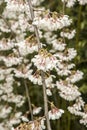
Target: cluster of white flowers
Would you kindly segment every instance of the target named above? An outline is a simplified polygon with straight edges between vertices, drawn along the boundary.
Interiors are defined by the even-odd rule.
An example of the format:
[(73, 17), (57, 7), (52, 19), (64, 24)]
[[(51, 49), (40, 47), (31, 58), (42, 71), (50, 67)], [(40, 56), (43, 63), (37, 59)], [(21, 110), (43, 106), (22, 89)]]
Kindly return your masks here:
[(19, 124), (20, 123), (20, 119), (22, 114), (22, 112), (19, 112), (15, 113), (14, 117), (10, 119), (10, 123), (11, 125), (15, 124)]
[(71, 39), (75, 36), (76, 32), (77, 31), (73, 30), (71, 31), (70, 29), (70, 32), (65, 30), (66, 31), (62, 31), (60, 34), (61, 37), (65, 37), (66, 38)]
[(84, 113), (81, 120), (80, 119), (80, 123), (85, 125), (87, 128), (87, 113)]
[(62, 39), (55, 39), (51, 41), (53, 46), (53, 49), (57, 51), (63, 51), (64, 50), (66, 45), (63, 41)]
[(78, 1), (80, 5), (84, 5), (87, 4), (87, 0), (62, 0), (62, 2), (65, 2), (67, 7), (69, 7), (69, 8), (74, 6), (77, 1)]
[(46, 14), (42, 17), (38, 16), (40, 17), (35, 17), (34, 22), (33, 20), (33, 25), (35, 25), (40, 29), (47, 31), (58, 31), (56, 30), (61, 29), (70, 25), (71, 25), (72, 21), (71, 18), (70, 20), (68, 15), (63, 15), (57, 16), (59, 15), (54, 13), (56, 12), (52, 13), (52, 17), (48, 11), (47, 14)]
[(9, 114), (10, 112), (11, 114), (12, 108), (7, 106), (3, 108), (3, 106), (0, 106), (0, 118), (7, 118)]
[[(0, 68), (0, 81), (6, 79), (8, 79), (10, 77), (11, 80), (10, 81), (11, 84), (13, 81), (13, 77), (12, 79), (13, 75), (9, 73), (11, 73), (13, 69), (14, 68), (8, 68), (6, 69)], [(9, 81), (5, 80), (8, 82), (9, 82)]]
[[(20, 12), (24, 12), (25, 10), (24, 2), (19, 0), (5, 0), (5, 1), (7, 4), (6, 8), (9, 12), (9, 10), (13, 12), (17, 12), (15, 11)], [(20, 9), (19, 7), (20, 5)], [(25, 3), (25, 5), (26, 5), (26, 4)], [(14, 14), (13, 13), (13, 15), (14, 15)]]
[(10, 103), (15, 103), (17, 107), (21, 107), (24, 103), (25, 97), (24, 97), (20, 95), (16, 95), (12, 93), (11, 93), (7, 95), (3, 95), (1, 98), (2, 100), (7, 101)]
[(38, 47), (37, 42), (36, 44), (34, 40), (32, 44), (32, 42), (30, 43), (27, 41), (21, 41), (23, 42), (19, 42), (14, 46), (17, 46), (20, 54), (21, 56), (25, 56), (32, 53), (36, 51), (37, 52), (38, 51)]
[(66, 81), (64, 81), (60, 80), (62, 81), (57, 81), (56, 86), (57, 84), (57, 88), (61, 91), (59, 91), (60, 96), (66, 100), (71, 101), (75, 100), (75, 99), (81, 95), (82, 94), (78, 91), (78, 87), (72, 84), (70, 84)]
[(42, 70), (46, 72), (46, 71), (53, 70), (51, 69), (55, 68), (57, 61), (56, 57), (50, 53), (49, 54), (46, 50), (42, 49), (43, 50), (40, 50), (38, 55), (34, 55), (36, 56), (33, 58), (32, 57), (32, 61), (34, 64), (38, 69), (38, 70)]
[(65, 80), (72, 82), (70, 83), (74, 83), (82, 79), (83, 77), (83, 72), (82, 72), (78, 70), (76, 72), (71, 74), (72, 75)]
[(60, 62), (58, 63), (57, 64), (56, 70), (58, 74), (58, 75), (63, 76), (69, 76), (71, 73), (71, 69), (76, 65), (72, 64), (70, 64), (68, 65)]
[(29, 78), (30, 74), (31, 76), (32, 70), (30, 70), (31, 64), (30, 64), (26, 66), (25, 65), (19, 66), (18, 69), (14, 69), (15, 77), (27, 79), (25, 78)]
[(44, 36), (43, 34), (43, 39), (44, 37), (47, 43), (48, 44), (52, 44), (52, 40), (53, 41), (56, 39), (57, 35), (56, 34), (54, 35), (53, 36), (52, 32), (48, 31), (49, 32), (45, 32)]
[(64, 112), (64, 110), (56, 108), (52, 108), (49, 112), (49, 119), (51, 120), (55, 120), (60, 118)]
[(35, 73), (33, 74), (32, 74), (28, 77), (31, 82), (33, 82), (33, 84), (35, 84), (42, 85), (42, 81), (41, 76), (39, 73)]
[(74, 5), (76, 1), (77, 0), (62, 0), (62, 2), (65, 2), (67, 7), (69, 7), (69, 8), (74, 6)]
[[(2, 14), (2, 20), (0, 20), (1, 30), (3, 32), (11, 32), (12, 37), (13, 36), (15, 35), (16, 40), (19, 41), (24, 40), (24, 38), (26, 34), (25, 32), (29, 30), (31, 27), (31, 25), (29, 23), (30, 18), (31, 18), (28, 4), (26, 1), (26, 3), (22, 1), (18, 0), (20, 1), (12, 0), (5, 0), (6, 4), (6, 6)], [(8, 21), (7, 19), (9, 19), (9, 23)]]
[(43, 108), (39, 107), (34, 107), (33, 111), (33, 115), (37, 115), (41, 110)]
[(9, 57), (2, 57), (2, 59), (7, 67), (12, 67), (10, 66), (21, 64), (22, 60), (22, 57), (19, 58), (11, 56), (7, 56)]
[[(87, 105), (85, 105), (85, 102), (81, 99), (83, 98), (79, 97), (76, 99), (76, 103), (72, 106), (69, 106), (68, 109), (70, 112), (71, 113), (77, 116), (80, 116), (81, 117), (80, 122), (80, 123), (85, 125), (87, 128)], [(85, 109), (86, 109), (86, 110), (85, 111)], [(84, 110), (84, 111), (83, 112), (83, 110)]]
[[(24, 86), (20, 79), (27, 80), (30, 84), (30, 80), (36, 87), (36, 84), (42, 86), (43, 84), (42, 82), (41, 71), (43, 71), (45, 75), (46, 92), (47, 96), (52, 96), (53, 92), (53, 89), (57, 87), (60, 97), (61, 97), (68, 101), (77, 101), (73, 106), (68, 107), (68, 109), (72, 114), (79, 115), (83, 118), (79, 122), (87, 126), (87, 114), (81, 111), (84, 106), (84, 102), (81, 97), (81, 93), (78, 91), (78, 87), (73, 84), (83, 78), (83, 74), (80, 70), (73, 71), (74, 64), (69, 62), (74, 59), (77, 54), (76, 49), (72, 48), (65, 47), (67, 46), (66, 39), (72, 39), (75, 35), (75, 30), (67, 30), (68, 26), (70, 26), (72, 22), (68, 15), (60, 14), (62, 13), (52, 12), (43, 8), (36, 8), (45, 0), (32, 0), (31, 2), (33, 6), (34, 14), (34, 18), (35, 19), (31, 20), (31, 15), (29, 5), (29, 3), (22, 0), (6, 0), (0, 1), (0, 5), (6, 1), (5, 6), (1, 16), (0, 23), (0, 37), (2, 37), (0, 41), (0, 55), (1, 53), (0, 60), (1, 65), (0, 72), (0, 105), (1, 103), (0, 110), (0, 121), (1, 119), (0, 128), (2, 130), (13, 130), (14, 125), (18, 125), (21, 121), (28, 122), (24, 124), (23, 127), (25, 130), (29, 127), (30, 130), (41, 130), (45, 129), (44, 123), (45, 119), (43, 118), (32, 121), (29, 122), (29, 119), (24, 114), (21, 109), (21, 108), (26, 101), (25, 92), (21, 94), (18, 89), (22, 89)], [(64, 110), (56, 108), (57, 107), (53, 107), (48, 111), (49, 120), (55, 120), (60, 118), (64, 112)], [(43, 107), (32, 107), (33, 115), (37, 117)], [(71, 7), (75, 4), (76, 0), (62, 0), (62, 2), (65, 2), (67, 7)], [(34, 34), (34, 27), (36, 27), (39, 35), (40, 44), (42, 49), (39, 49), (37, 39), (38, 39)], [(81, 5), (85, 5), (87, 2), (87, 0), (77, 0)], [(20, 130), (22, 127), (21, 125), (14, 130), (16, 130)], [(54, 31), (59, 31), (58, 34), (54, 34)], [(7, 38), (3, 38), (3, 36), (5, 37), (4, 33), (6, 33)], [(58, 82), (54, 81), (58, 78)], [(35, 64), (35, 68), (33, 67)], [(62, 76), (62, 80), (60, 79)]]
[[(12, 126), (11, 122), (12, 120), (10, 121), (9, 117), (11, 114), (13, 110), (13, 107), (9, 104), (13, 103), (17, 108), (20, 108), (24, 103), (25, 98), (23, 96), (15, 94), (14, 95), (14, 91), (13, 93), (14, 89), (13, 85), (15, 80), (14, 80), (12, 72), (14, 70), (13, 68), (3, 69), (4, 68), (0, 69), (0, 81), (4, 81), (5, 82), (1, 82), (0, 85), (0, 103), (3, 102), (1, 106), (0, 107), (0, 119), (4, 119), (3, 125), (1, 122), (0, 127), (1, 128), (3, 129), (1, 130), (9, 130)], [(16, 123), (18, 124), (19, 121), (19, 123), (21, 122), (21, 118), (17, 120), (16, 119), (15, 115), (13, 113), (13, 116), (12, 116), (16, 122), (17, 123), (13, 122), (13, 124), (17, 124)], [(5, 126), (4, 124), (5, 122)]]
[[(55, 78), (55, 76), (51, 75), (48, 77), (47, 75), (45, 78), (46, 88), (47, 86), (46, 91), (46, 92), (48, 96), (52, 96), (52, 92), (51, 91), (55, 86), (55, 84), (53, 82), (53, 78)], [(30, 74), (28, 77), (31, 82), (33, 82), (33, 84), (43, 85), (42, 84), (42, 79), (40, 73), (40, 71), (35, 72), (34, 74)]]
[(45, 118), (43, 118), (41, 119), (35, 120), (28, 123), (21, 124), (20, 126), (15, 129), (13, 127), (13, 130), (27, 129), (28, 128), (31, 130), (35, 130), (33, 129), (38, 130), (44, 130), (45, 129), (45, 125), (44, 124)]
[(0, 51), (3, 51), (12, 49), (15, 45), (12, 41), (11, 42), (9, 38), (7, 42), (5, 39), (1, 39), (3, 40), (0, 40)]
[[(9, 78), (8, 76), (7, 78), (5, 74), (6, 82), (7, 83), (1, 84), (0, 85), (0, 95), (5, 94), (10, 94), (13, 90), (12, 83), (13, 85), (14, 78), (13, 80), (13, 75), (9, 74)], [(5, 78), (1, 79), (4, 80), (4, 79)]]
[(70, 48), (66, 51), (64, 52), (66, 53), (60, 53), (62, 52), (55, 53), (56, 58), (57, 57), (62, 61), (70, 61), (75, 58), (75, 57), (77, 54), (76, 50), (74, 48)]
[(0, 22), (0, 30), (3, 32), (8, 32), (6, 33), (10, 32), (11, 32), (11, 31), (7, 25), (5, 21), (5, 19), (4, 21), (1, 17)]
[(76, 99), (76, 103), (72, 106), (69, 106), (68, 109), (70, 112), (71, 113), (79, 116), (83, 116), (84, 113), (82, 112), (81, 111), (84, 106), (84, 102), (81, 97), (79, 97)]

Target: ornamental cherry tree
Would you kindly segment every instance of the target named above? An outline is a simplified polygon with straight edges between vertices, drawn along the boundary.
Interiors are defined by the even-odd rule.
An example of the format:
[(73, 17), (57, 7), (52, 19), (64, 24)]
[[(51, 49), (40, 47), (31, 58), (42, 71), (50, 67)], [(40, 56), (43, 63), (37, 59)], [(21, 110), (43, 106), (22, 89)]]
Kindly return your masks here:
[[(81, 92), (80, 92), (78, 87), (77, 87), (76, 83), (83, 78), (83, 72), (75, 69), (75, 65), (73, 60), (77, 54), (77, 52), (75, 49), (68, 46), (67, 41), (71, 41), (74, 37), (76, 33), (75, 29), (72, 29), (73, 20), (65, 13), (65, 8), (67, 7), (69, 8), (74, 6), (76, 2), (79, 4), (83, 5), (87, 4), (87, 0), (61, 0), (63, 7), (60, 12), (54, 12), (50, 11), (50, 9), (46, 9), (40, 5), (45, 0), (0, 0), (0, 7), (2, 10), (0, 13), (0, 61), (1, 65), (0, 70), (0, 130), (52, 130), (52, 120), (54, 120), (57, 126), (56, 120), (61, 120), (63, 116), (68, 110), (69, 116), (70, 113), (80, 117), (80, 123), (87, 126), (87, 114), (86, 105), (81, 96)], [(31, 88), (33, 89), (32, 94), (36, 89), (41, 88), (39, 93), (43, 93), (42, 99), (44, 104), (40, 106), (39, 100), (36, 106), (32, 100), (31, 102)], [(66, 100), (67, 102), (65, 111), (61, 104), (59, 107), (54, 101), (55, 97), (57, 101), (57, 99)], [(38, 98), (38, 91), (37, 94), (34, 98)]]

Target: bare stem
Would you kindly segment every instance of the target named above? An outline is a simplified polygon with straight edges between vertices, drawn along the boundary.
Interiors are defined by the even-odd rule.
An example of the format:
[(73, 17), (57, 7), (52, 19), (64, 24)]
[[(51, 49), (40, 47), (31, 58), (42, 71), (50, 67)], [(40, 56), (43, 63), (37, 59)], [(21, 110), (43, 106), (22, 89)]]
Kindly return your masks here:
[[(50, 121), (49, 122), (48, 108), (47, 96), (46, 91), (46, 87), (45, 78), (45, 74), (42, 70), (41, 72), (42, 84), (43, 88), (44, 102), (44, 107), (46, 120), (47, 126), (47, 130), (51, 130)], [(41, 45), (39, 35), (37, 26), (34, 26), (34, 29), (37, 40), (38, 44), (38, 52), (40, 48), (41, 50)], [(27, 0), (29, 5), (31, 15), (31, 19), (33, 22), (34, 17), (34, 13), (32, 5), (31, 0)]]
[(65, 13), (65, 2), (63, 2), (63, 16)]
[(46, 87), (45, 78), (45, 74), (42, 70), (41, 72), (42, 81), (43, 87), (43, 88), (44, 102), (44, 107), (46, 120), (47, 125), (47, 129), (50, 130), (51, 130), (50, 121), (49, 121), (48, 108), (48, 101), (46, 91)]
[(28, 101), (29, 110), (31, 115), (31, 120), (33, 120), (33, 114), (32, 110), (30, 97), (28, 87), (25, 79), (24, 82), (25, 87), (26, 91), (26, 94)]
[[(38, 30), (37, 26), (33, 25), (34, 26), (34, 30), (37, 40), (38, 46), (38, 50), (41, 49), (41, 45), (39, 37)], [(32, 5), (31, 0), (27, 0), (28, 2), (29, 7), (31, 15), (31, 19), (33, 22), (34, 17), (34, 13)]]

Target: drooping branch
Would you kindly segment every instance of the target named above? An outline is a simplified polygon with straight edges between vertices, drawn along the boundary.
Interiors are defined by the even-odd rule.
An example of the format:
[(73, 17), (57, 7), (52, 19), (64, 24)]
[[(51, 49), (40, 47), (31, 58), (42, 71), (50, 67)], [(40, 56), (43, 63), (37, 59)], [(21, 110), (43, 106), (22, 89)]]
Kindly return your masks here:
[[(41, 72), (42, 84), (43, 88), (44, 102), (44, 107), (46, 120), (47, 126), (47, 130), (51, 130), (50, 121), (49, 122), (48, 108), (47, 96), (46, 91), (46, 87), (45, 78), (45, 74), (42, 70)], [(33, 25), (34, 27), (35, 34), (37, 39), (38, 45), (38, 52), (40, 48), (41, 50), (41, 45), (39, 35), (37, 26)], [(34, 13), (32, 5), (31, 0), (27, 0), (29, 7), (31, 15), (31, 19), (33, 22), (34, 17)]]
[(31, 115), (31, 120), (33, 120), (33, 114), (32, 110), (30, 97), (28, 87), (25, 79), (24, 82), (25, 87), (26, 91), (26, 94), (28, 101), (29, 110)]
[[(38, 46), (38, 50), (42, 48), (41, 47), (39, 36), (38, 30), (37, 26), (33, 25), (34, 26), (34, 30), (37, 40)], [(27, 0), (28, 2), (29, 7), (31, 16), (31, 20), (33, 21), (34, 17), (34, 13), (32, 5), (31, 0)]]

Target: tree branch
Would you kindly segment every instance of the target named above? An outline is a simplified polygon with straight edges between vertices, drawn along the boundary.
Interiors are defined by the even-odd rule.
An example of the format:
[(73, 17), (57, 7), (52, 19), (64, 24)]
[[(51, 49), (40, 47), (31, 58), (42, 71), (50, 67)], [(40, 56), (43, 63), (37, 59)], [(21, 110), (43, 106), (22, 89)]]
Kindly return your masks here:
[(33, 114), (32, 110), (30, 97), (28, 87), (25, 79), (24, 82), (25, 87), (26, 91), (26, 94), (28, 101), (29, 110), (31, 115), (31, 120), (33, 120)]
[[(46, 87), (45, 78), (45, 74), (42, 70), (41, 72), (42, 84), (43, 88), (44, 102), (44, 107), (46, 120), (47, 126), (47, 130), (51, 130), (50, 121), (49, 122), (48, 108), (47, 96), (46, 91)], [(37, 26), (33, 25), (34, 27), (35, 34), (37, 39), (38, 45), (38, 52), (40, 48), (41, 50), (41, 45), (39, 35)], [(32, 5), (31, 0), (27, 0), (29, 5), (31, 15), (31, 19), (33, 22), (34, 18), (34, 13)]]

